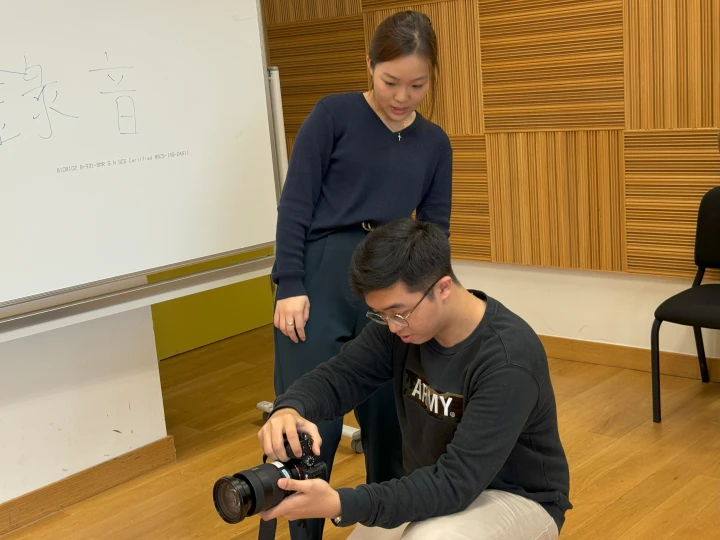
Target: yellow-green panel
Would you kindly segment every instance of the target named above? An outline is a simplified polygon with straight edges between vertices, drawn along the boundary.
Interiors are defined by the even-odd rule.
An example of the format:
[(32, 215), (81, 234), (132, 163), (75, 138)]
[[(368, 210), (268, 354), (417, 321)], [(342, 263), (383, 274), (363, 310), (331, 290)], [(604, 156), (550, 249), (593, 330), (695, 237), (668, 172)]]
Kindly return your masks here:
[[(157, 353), (160, 360), (272, 323), (273, 313), (273, 295), (270, 276), (263, 276), (238, 283), (152, 305), (152, 312)], [(273, 248), (265, 248), (256, 251), (198, 264), (188, 267), (161, 272), (148, 276), (148, 281), (152, 283), (236, 263), (268, 256), (273, 254)]]
[(153, 321), (158, 359), (164, 359), (271, 323), (273, 315), (273, 300), (269, 275), (152, 305)]

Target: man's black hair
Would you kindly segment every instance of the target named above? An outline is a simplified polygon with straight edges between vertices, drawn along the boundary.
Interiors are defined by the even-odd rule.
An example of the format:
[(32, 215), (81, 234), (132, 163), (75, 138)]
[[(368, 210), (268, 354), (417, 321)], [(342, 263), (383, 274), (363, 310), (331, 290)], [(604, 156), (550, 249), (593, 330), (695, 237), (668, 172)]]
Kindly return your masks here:
[(411, 218), (403, 218), (379, 227), (368, 234), (355, 250), (351, 260), (349, 273), (350, 285), (354, 294), (362, 299), (368, 293), (389, 288), (401, 281), (410, 292), (424, 292), (443, 276), (450, 276), (455, 283), (459, 283), (452, 269), (451, 262), (451, 248), (445, 232), (438, 226), (432, 223), (419, 221)]

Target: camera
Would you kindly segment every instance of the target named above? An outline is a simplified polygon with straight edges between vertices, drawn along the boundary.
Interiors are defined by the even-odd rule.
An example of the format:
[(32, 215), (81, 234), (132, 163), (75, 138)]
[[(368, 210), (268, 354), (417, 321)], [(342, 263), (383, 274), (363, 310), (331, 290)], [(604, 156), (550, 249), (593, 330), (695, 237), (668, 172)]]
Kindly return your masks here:
[[(238, 523), (247, 517), (268, 509), (278, 504), (287, 496), (294, 492), (281, 489), (277, 485), (278, 479), (285, 478), (300, 480), (319, 478), (328, 481), (328, 471), (326, 463), (317, 460), (312, 451), (313, 439), (305, 433), (298, 433), (303, 454), (299, 457), (292, 457), (286, 462), (277, 461), (269, 463), (265, 462), (267, 456), (263, 456), (263, 464), (217, 480), (213, 489), (213, 498), (216, 510), (223, 520), (231, 524)], [(294, 456), (286, 437), (284, 436), (285, 451), (288, 456)]]

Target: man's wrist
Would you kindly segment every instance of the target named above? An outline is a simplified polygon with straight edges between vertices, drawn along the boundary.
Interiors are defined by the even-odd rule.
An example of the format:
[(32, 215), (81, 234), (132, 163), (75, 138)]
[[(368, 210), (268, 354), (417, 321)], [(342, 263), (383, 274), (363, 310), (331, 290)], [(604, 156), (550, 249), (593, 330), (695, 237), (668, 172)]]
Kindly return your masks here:
[(335, 499), (337, 502), (337, 512), (333, 512), (336, 517), (330, 519), (334, 525), (339, 526), (342, 521), (342, 504), (340, 500), (340, 495), (337, 490), (333, 490), (335, 494)]
[(356, 488), (340, 488), (337, 490), (340, 500), (340, 514), (341, 518), (340, 522), (335, 524), (343, 527), (347, 527), (356, 523), (361, 523), (367, 526), (371, 526), (370, 520), (372, 512), (372, 503), (369, 490), (367, 485), (361, 485)]
[(275, 401), (273, 405), (273, 410), (270, 415), (270, 417), (279, 412), (283, 410), (288, 409), (292, 410), (300, 416), (300, 417), (305, 418), (305, 408), (303, 402), (296, 398), (286, 398), (283, 396), (279, 396)]

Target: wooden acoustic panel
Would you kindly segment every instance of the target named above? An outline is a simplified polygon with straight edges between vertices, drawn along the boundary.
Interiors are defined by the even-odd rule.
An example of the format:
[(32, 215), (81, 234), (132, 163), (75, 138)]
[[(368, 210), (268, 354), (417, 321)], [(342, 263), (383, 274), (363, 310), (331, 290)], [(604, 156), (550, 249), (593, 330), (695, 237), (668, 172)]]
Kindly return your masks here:
[[(430, 17), (437, 36), (439, 53), (440, 78), (437, 82), (436, 94), (437, 98), (431, 120), (442, 126), (449, 135), (483, 134), (480, 62), (477, 29), (477, 7), (476, 0), (453, 0), (438, 3), (420, 4), (406, 4), (402, 9), (411, 9), (424, 13)], [(368, 46), (376, 28), (382, 20), (401, 9), (369, 11), (364, 14), (366, 41)], [(430, 101), (429, 95), (419, 112), (428, 117)]]
[(450, 240), (453, 259), (464, 259), (491, 261), (490, 218), (488, 197), (487, 158), (484, 136), (476, 135), (472, 136), (450, 136), (453, 149), (453, 190)]
[(582, 132), (486, 133), (493, 262), (512, 263), (592, 270), (621, 271), (624, 256), (622, 158), (622, 131), (588, 131)]
[(637, 132), (625, 132), (625, 158), (627, 254), (627, 272), (673, 276), (693, 276), (697, 269), (694, 263), (694, 242), (698, 207), (702, 196), (711, 188), (720, 184), (720, 158), (717, 129), (699, 129)]
[(349, 16), (361, 13), (361, 0), (262, 0), (263, 21), (265, 25), (275, 25), (279, 24)]
[(601, 130), (624, 129), (623, 66), (623, 12), (621, 0), (594, 1), (522, 0), (479, 0), (479, 20), (483, 78), (484, 122), (486, 132), (519, 132), (573, 130)]
[[(362, 0), (362, 11), (367, 12), (376, 10), (391, 9), (395, 8), (398, 9), (413, 9), (406, 6), (411, 3), (406, 0)], [(421, 1), (411, 2), (416, 5), (421, 4), (434, 3), (452, 1), (457, 1), (455, 0), (419, 0)]]
[(366, 55), (362, 14), (343, 18), (325, 19), (270, 26), (267, 30), (270, 65), (279, 66), (286, 136), (294, 137), (305, 119), (319, 99), (329, 94), (365, 90), (367, 86), (367, 70), (365, 60)]
[(626, 53), (625, 61), (626, 107), (626, 128), (631, 130), (720, 127), (720, 0), (626, 0), (625, 4), (625, 31)]

